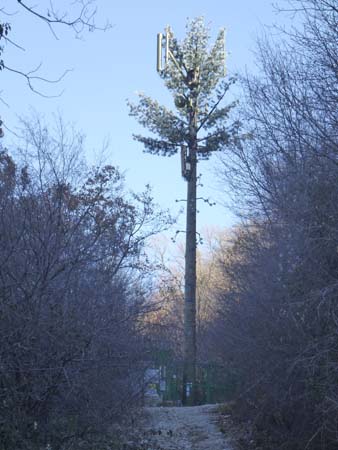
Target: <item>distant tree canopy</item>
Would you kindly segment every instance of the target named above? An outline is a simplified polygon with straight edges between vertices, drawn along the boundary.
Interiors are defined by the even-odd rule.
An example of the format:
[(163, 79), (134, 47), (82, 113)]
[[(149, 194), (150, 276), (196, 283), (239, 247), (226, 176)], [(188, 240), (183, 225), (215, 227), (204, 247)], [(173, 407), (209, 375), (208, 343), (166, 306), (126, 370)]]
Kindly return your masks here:
[[(154, 341), (154, 345), (160, 348), (164, 348), (172, 353), (176, 363), (182, 361), (183, 355), (182, 345), (184, 320), (183, 316), (184, 302), (184, 250), (178, 245), (176, 249), (177, 255), (174, 259), (166, 260), (160, 256), (165, 255), (165, 251), (157, 244), (154, 253), (160, 258), (158, 262), (159, 270), (156, 279), (156, 286), (151, 298), (154, 308), (145, 318), (147, 324), (147, 332)], [(204, 245), (197, 253), (196, 323), (197, 327), (197, 364), (213, 363), (217, 360), (217, 352), (219, 351), (212, 336), (212, 330), (219, 307), (215, 293), (223, 289), (225, 280), (221, 268), (222, 253), (227, 246), (232, 233), (223, 230), (205, 229), (203, 233), (205, 237)]]

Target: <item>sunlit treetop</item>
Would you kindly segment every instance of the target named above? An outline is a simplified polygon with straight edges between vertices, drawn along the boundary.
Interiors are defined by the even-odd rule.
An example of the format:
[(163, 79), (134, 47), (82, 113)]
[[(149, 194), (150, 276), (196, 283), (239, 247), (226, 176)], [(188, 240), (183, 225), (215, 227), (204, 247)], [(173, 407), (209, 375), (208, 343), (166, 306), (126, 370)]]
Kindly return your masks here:
[(189, 145), (189, 119), (194, 113), (198, 140), (198, 156), (207, 159), (213, 151), (221, 150), (232, 140), (237, 137), (240, 124), (236, 122), (229, 124), (227, 119), (236, 101), (224, 106), (223, 101), (230, 86), (235, 80), (226, 76), (225, 69), (224, 29), (220, 30), (214, 43), (210, 46), (210, 28), (206, 25), (203, 16), (187, 21), (185, 38), (180, 42), (176, 39), (171, 30), (166, 30), (169, 37), (169, 43), (168, 47), (172, 57), (167, 58), (167, 63), (159, 74), (172, 94), (176, 108), (171, 110), (144, 94), (139, 94), (139, 100), (137, 104), (129, 103), (130, 115), (136, 117), (139, 123), (151, 132), (153, 136), (134, 135), (134, 138), (143, 144), (146, 152), (166, 156), (170, 156), (176, 153), (182, 145)]

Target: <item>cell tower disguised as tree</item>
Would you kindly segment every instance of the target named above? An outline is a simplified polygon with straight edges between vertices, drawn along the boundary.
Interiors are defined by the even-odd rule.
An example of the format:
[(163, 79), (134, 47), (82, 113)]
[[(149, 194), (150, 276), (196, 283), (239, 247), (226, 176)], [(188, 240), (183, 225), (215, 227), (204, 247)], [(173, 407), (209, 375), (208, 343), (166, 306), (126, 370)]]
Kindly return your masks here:
[(187, 206), (185, 266), (184, 351), (183, 387), (183, 404), (192, 404), (196, 403), (196, 251), (196, 202), (197, 180), (197, 162), (201, 159), (208, 159), (212, 152), (224, 149), (237, 134), (239, 123), (228, 124), (227, 120), (234, 103), (225, 106), (221, 103), (234, 79), (225, 80), (225, 62), (224, 29), (220, 31), (213, 46), (209, 47), (209, 30), (202, 17), (188, 21), (186, 37), (182, 42), (178, 42), (168, 25), (164, 34), (159, 33), (157, 37), (157, 69), (166, 86), (173, 95), (176, 108), (175, 113), (144, 94), (139, 95), (140, 99), (138, 104), (130, 104), (130, 114), (153, 134), (148, 137), (134, 134), (134, 138), (143, 144), (146, 152), (169, 157), (181, 151), (182, 175), (187, 182)]

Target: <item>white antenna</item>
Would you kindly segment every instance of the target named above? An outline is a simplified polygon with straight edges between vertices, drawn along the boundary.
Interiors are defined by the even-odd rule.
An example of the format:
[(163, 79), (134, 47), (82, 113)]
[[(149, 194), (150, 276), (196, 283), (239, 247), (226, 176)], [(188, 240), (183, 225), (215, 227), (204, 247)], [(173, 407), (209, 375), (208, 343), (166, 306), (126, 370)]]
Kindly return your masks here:
[[(159, 33), (157, 35), (157, 72), (161, 72), (168, 67), (169, 61), (170, 59), (182, 75), (183, 79), (185, 79), (186, 75), (177, 61), (170, 49), (170, 40), (173, 35), (169, 25), (165, 29), (165, 34)], [(162, 52), (164, 46), (164, 66), (163, 63), (163, 54)]]
[(157, 71), (160, 72), (163, 70), (162, 63), (162, 49), (163, 37), (162, 33), (158, 33), (157, 36)]
[[(170, 46), (171, 30), (169, 25), (168, 25), (165, 30), (165, 34), (159, 33), (157, 35), (157, 71), (160, 72), (167, 68), (170, 57), (171, 57)], [(163, 64), (163, 46), (164, 48), (164, 67)]]

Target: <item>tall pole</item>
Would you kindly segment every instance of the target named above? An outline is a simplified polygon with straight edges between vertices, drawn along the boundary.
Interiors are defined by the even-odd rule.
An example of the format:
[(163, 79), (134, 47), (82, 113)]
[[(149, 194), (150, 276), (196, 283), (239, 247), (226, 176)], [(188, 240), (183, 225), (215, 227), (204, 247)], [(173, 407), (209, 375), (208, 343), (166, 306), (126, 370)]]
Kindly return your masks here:
[[(209, 51), (205, 45), (208, 40), (208, 30), (202, 18), (197, 18), (192, 21), (186, 38), (181, 45), (175, 38), (169, 26), (166, 27), (164, 34), (157, 33), (157, 57), (156, 66), (168, 89), (173, 93), (175, 105), (179, 113), (177, 115), (143, 94), (138, 105), (130, 104), (130, 114), (137, 117), (140, 123), (148, 128), (156, 136), (148, 137), (137, 135), (133, 137), (144, 145), (146, 152), (167, 156), (175, 154), (181, 147), (181, 165), (182, 175), (187, 182), (186, 238), (185, 261), (184, 312), (183, 377), (182, 400), (184, 404), (195, 404), (197, 400), (196, 347), (196, 212), (197, 171), (198, 155), (210, 156), (211, 152), (221, 150), (229, 139), (228, 126), (224, 123), (230, 109), (218, 107), (228, 88), (228, 84), (218, 84), (225, 75), (225, 67), (224, 30), (220, 30), (214, 45)], [(201, 141), (196, 137), (201, 129), (203, 134)]]
[(186, 223), (185, 273), (184, 308), (184, 356), (183, 379), (183, 390), (182, 401), (184, 405), (191, 405), (195, 404), (197, 391), (196, 378), (196, 204), (197, 182), (197, 114), (196, 95), (194, 95), (194, 89), (191, 89), (189, 120), (189, 142), (187, 159), (187, 163), (190, 164), (190, 169), (187, 173), (187, 198)]
[[(186, 147), (182, 145), (182, 174), (187, 182), (186, 238), (185, 257), (184, 315), (184, 342), (183, 349), (184, 353), (183, 370), (183, 384), (182, 401), (184, 405), (192, 405), (196, 403), (197, 397), (196, 356), (197, 352), (196, 339), (196, 222), (197, 165), (198, 161), (197, 155), (199, 150), (197, 137), (198, 131), (198, 99), (201, 87), (200, 80), (201, 67), (197, 66), (194, 62), (187, 67), (180, 59), (175, 57), (176, 53), (171, 50), (171, 40), (173, 35), (168, 25), (164, 35), (160, 32), (157, 37), (157, 69), (159, 73), (165, 71), (170, 61), (176, 69), (187, 89), (183, 89), (184, 93), (178, 93), (174, 101), (177, 108), (187, 111), (189, 128), (188, 133), (188, 149), (186, 153)], [(211, 114), (217, 106), (220, 100), (212, 107)], [(224, 40), (224, 30), (220, 36)], [(222, 52), (222, 62), (225, 56)]]

